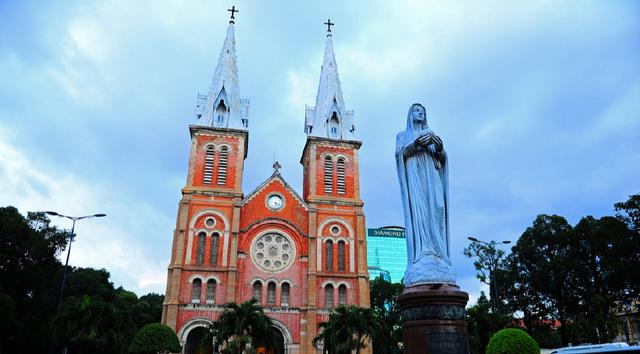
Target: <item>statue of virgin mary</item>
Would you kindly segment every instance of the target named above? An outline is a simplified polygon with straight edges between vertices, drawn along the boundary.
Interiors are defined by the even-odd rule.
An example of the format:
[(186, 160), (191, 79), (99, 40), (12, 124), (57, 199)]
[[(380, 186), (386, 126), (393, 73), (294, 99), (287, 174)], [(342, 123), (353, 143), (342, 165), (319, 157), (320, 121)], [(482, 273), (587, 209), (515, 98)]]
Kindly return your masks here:
[(406, 231), (408, 263), (404, 278), (405, 287), (422, 284), (437, 283), (455, 284), (455, 272), (451, 264), (449, 248), (448, 177), (448, 163), (442, 140), (428, 128), (425, 108), (420, 104), (413, 104), (408, 113), (406, 130), (397, 134), (395, 155), (403, 205)]

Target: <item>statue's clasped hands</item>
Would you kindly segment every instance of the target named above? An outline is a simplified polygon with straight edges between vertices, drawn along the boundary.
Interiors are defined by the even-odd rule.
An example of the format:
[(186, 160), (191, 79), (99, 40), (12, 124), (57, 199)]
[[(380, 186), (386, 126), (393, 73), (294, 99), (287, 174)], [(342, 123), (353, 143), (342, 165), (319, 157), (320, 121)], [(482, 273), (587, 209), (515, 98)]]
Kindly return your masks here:
[(436, 151), (441, 151), (443, 148), (443, 143), (440, 137), (439, 137), (432, 132), (428, 131), (420, 135), (416, 139), (416, 144), (419, 146), (424, 146), (435, 145)]

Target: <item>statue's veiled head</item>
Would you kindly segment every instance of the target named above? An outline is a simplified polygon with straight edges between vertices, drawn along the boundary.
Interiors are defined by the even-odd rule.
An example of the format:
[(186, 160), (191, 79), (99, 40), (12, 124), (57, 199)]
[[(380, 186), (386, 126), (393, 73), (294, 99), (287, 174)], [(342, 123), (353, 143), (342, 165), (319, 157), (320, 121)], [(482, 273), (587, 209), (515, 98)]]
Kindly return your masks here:
[(407, 131), (421, 131), (428, 128), (427, 123), (426, 111), (424, 106), (418, 103), (414, 103), (410, 108), (408, 113), (407, 120)]

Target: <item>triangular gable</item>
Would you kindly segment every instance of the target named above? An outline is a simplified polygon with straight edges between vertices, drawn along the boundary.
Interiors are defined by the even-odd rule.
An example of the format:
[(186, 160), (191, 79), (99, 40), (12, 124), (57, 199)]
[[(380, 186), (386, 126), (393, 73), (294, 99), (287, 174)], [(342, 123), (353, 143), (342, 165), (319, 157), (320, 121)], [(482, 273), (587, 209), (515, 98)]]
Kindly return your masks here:
[(298, 194), (284, 179), (278, 172), (274, 172), (271, 176), (255, 189), (250, 193), (241, 201), (241, 205), (245, 205), (255, 197), (262, 191), (271, 184), (275, 182), (279, 182), (283, 185), (305, 210), (309, 210), (308, 206), (306, 203)]

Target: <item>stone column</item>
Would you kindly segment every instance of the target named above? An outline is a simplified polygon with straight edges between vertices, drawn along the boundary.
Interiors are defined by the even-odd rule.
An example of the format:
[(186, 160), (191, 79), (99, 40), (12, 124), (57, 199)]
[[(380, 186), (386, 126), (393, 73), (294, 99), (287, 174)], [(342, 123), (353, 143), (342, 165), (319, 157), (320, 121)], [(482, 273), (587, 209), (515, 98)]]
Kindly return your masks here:
[(406, 288), (398, 300), (401, 313), (403, 333), (403, 340), (406, 354), (469, 354), (469, 347), (465, 314), (465, 307), (469, 297), (467, 293), (460, 290), (458, 286), (446, 284), (427, 284), (425, 285), (417, 285)]

